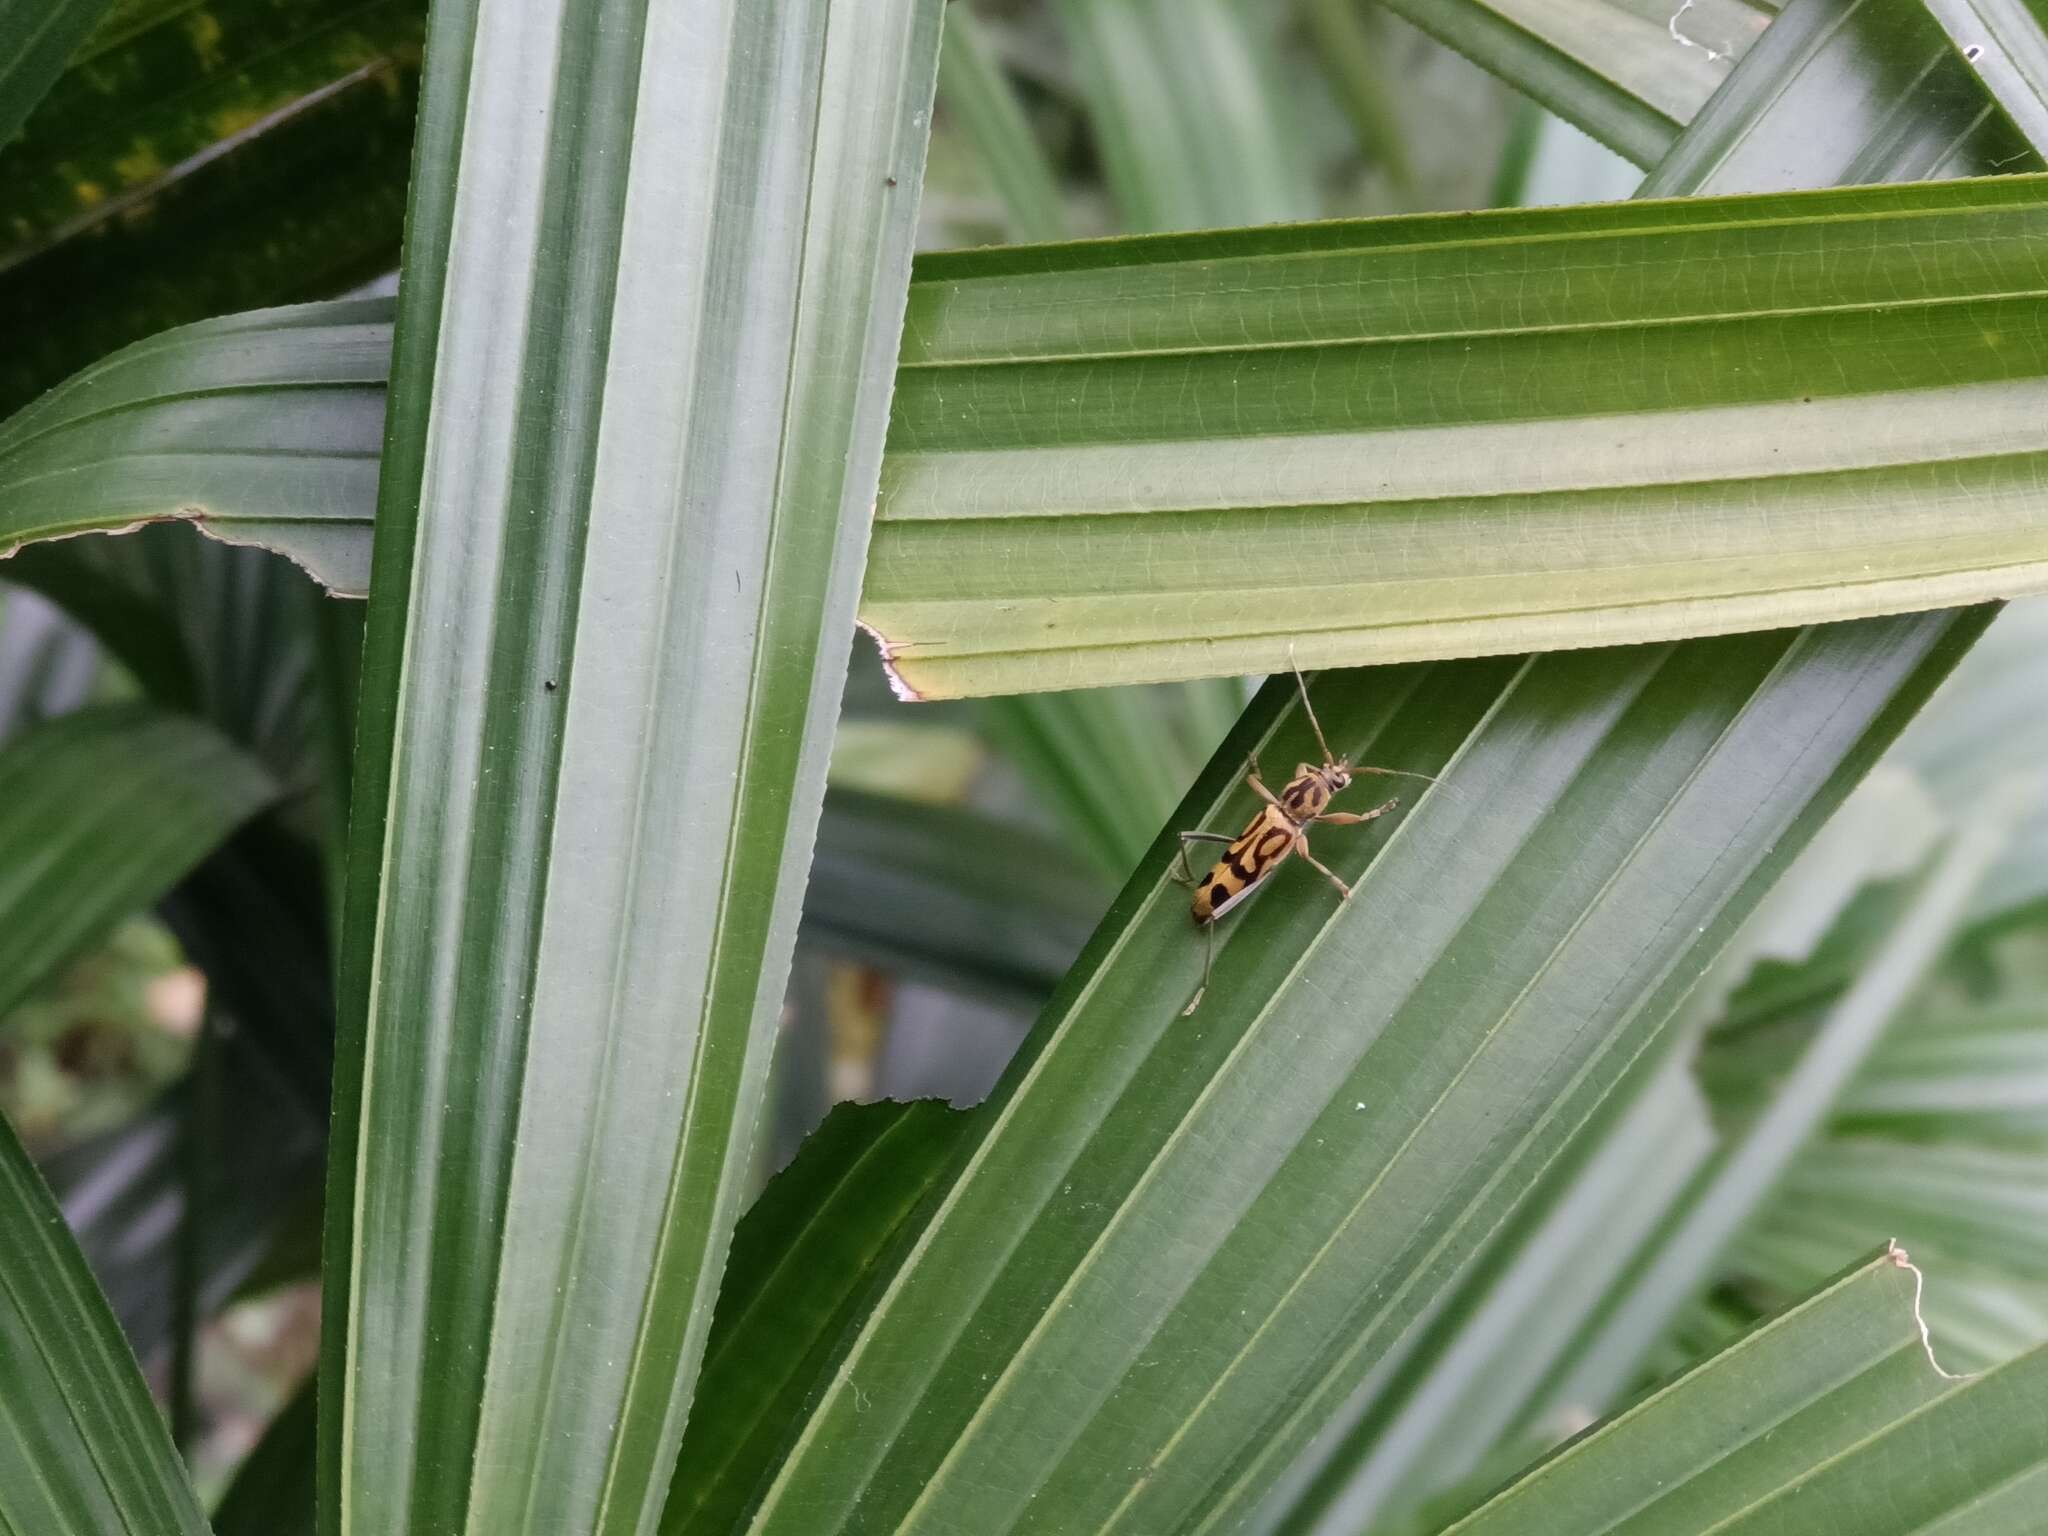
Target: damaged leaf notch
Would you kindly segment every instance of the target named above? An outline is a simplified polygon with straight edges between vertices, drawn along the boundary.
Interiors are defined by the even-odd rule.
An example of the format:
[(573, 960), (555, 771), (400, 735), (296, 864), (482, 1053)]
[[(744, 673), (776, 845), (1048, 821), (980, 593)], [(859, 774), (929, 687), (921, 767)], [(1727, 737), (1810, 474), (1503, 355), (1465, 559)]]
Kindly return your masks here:
[(185, 521), (225, 543), (261, 546), (286, 555), (338, 596), (363, 596), (366, 592), (391, 331), (389, 300), (360, 300), (252, 312), (177, 328), (112, 354), (0, 423), (0, 559), (26, 544), (90, 533), (126, 533), (154, 522)]

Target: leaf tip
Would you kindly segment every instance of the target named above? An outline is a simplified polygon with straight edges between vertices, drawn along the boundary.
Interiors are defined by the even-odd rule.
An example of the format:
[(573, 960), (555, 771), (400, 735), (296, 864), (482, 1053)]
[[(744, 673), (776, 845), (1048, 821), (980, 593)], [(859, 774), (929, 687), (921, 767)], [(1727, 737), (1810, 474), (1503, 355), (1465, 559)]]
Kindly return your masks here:
[(896, 664), (895, 656), (898, 647), (871, 624), (857, 618), (856, 625), (875, 642), (884, 671), (892, 691), (898, 700), (906, 702), (925, 702), (925, 696), (909, 685)]

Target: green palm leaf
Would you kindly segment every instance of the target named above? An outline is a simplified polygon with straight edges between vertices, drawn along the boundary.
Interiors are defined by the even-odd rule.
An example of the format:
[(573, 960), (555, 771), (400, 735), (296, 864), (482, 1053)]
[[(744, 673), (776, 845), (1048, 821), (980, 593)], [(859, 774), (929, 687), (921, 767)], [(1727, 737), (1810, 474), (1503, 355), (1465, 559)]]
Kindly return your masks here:
[(824, 779), (882, 439), (941, 25), (935, 2), (653, 8), (624, 0), (601, 7), (443, 5), (435, 13), (381, 479), (376, 578), (363, 660), (326, 1253), (322, 1529), (360, 1536), (401, 1530), (642, 1531), (660, 1508), (748, 1168)]

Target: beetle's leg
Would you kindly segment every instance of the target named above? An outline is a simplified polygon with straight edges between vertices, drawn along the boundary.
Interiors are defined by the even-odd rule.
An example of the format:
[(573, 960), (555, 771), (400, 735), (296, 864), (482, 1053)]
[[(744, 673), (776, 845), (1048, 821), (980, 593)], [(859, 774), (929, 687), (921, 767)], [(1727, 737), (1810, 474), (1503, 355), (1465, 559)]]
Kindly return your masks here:
[(1190, 1001), (1182, 1011), (1181, 1018), (1191, 1016), (1199, 1006), (1209, 985), (1214, 946), (1215, 922), (1204, 923), (1205, 937), (1205, 947), (1202, 979)]
[(1305, 835), (1297, 834), (1293, 844), (1294, 851), (1331, 881), (1347, 901), (1352, 896), (1352, 890), (1344, 881), (1315, 858), (1310, 851)]
[(1255, 752), (1248, 755), (1248, 769), (1246, 784), (1268, 805), (1281, 808), (1281, 803), (1277, 797), (1262, 781), (1258, 762)]
[(1321, 814), (1313, 818), (1314, 822), (1341, 825), (1356, 824), (1372, 820), (1396, 808), (1400, 802), (1396, 797), (1363, 813), (1338, 812)]
[(1235, 840), (1228, 835), (1199, 831), (1182, 831), (1177, 834), (1180, 840), (1180, 852), (1179, 857), (1180, 873), (1172, 876), (1179, 883), (1192, 887), (1201, 882), (1187, 862), (1187, 852), (1189, 843), (1194, 841), (1226, 844)]

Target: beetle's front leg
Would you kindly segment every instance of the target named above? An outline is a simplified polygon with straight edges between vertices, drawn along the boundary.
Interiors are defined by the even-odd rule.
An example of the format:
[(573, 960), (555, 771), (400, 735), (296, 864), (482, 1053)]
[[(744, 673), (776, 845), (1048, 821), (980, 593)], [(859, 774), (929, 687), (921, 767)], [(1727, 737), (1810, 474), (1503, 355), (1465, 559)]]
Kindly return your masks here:
[(1381, 816), (1396, 808), (1400, 802), (1396, 797), (1363, 813), (1335, 812), (1320, 814), (1313, 818), (1314, 822), (1338, 825), (1347, 825), (1368, 822)]

